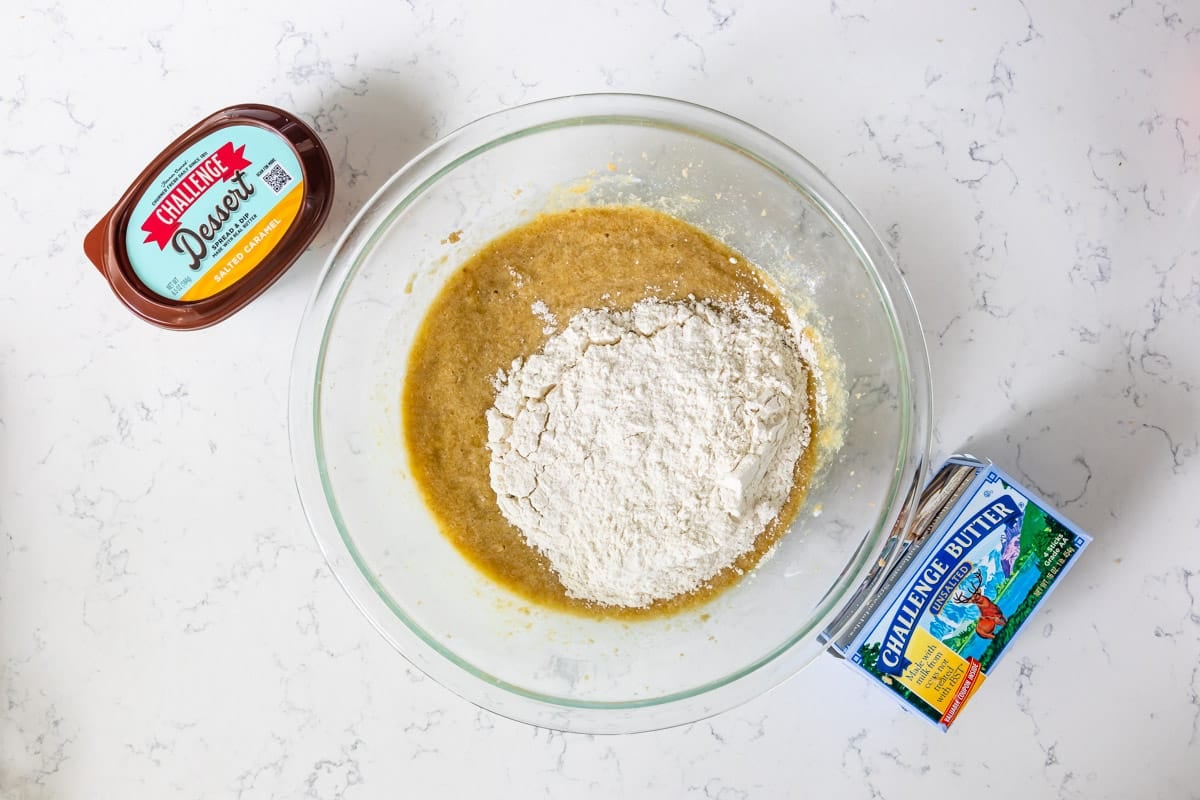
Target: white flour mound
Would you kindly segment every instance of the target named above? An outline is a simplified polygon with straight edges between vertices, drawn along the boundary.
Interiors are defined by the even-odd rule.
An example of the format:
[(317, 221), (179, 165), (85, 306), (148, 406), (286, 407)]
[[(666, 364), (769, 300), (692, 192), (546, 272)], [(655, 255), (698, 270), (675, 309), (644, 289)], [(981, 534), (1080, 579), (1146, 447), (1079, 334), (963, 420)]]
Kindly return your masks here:
[(606, 605), (640, 607), (699, 588), (747, 551), (784, 505), (793, 485), (795, 464), (809, 443), (807, 376), (796, 334), (744, 302), (730, 308), (699, 301), (669, 302), (645, 299), (628, 311), (583, 310), (537, 354), (514, 362), (509, 372), (497, 375), (495, 406), (487, 412), (491, 481), (501, 512), (549, 562), (571, 597)]

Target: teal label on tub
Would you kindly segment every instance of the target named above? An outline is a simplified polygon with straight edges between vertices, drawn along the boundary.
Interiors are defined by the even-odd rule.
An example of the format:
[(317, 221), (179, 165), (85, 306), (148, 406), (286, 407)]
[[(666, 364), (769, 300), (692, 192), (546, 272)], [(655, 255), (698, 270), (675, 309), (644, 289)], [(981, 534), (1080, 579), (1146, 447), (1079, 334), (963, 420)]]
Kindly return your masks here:
[(218, 294), (249, 274), (276, 247), (299, 213), (303, 198), (303, 174), (300, 163), (287, 141), (272, 131), (252, 125), (231, 125), (213, 131), (189, 147), (159, 174), (134, 207), (125, 235), (125, 245), (134, 273), (147, 288), (166, 299), (182, 301), (197, 301)]

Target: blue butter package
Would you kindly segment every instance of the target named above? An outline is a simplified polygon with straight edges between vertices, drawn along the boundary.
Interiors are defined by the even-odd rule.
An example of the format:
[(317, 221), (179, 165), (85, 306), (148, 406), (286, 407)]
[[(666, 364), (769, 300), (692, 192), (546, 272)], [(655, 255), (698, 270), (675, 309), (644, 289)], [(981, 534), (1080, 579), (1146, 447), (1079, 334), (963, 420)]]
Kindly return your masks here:
[(967, 455), (949, 459), (922, 493), (914, 514), (914, 523), (904, 536), (893, 535), (888, 553), (860, 588), (859, 603), (829, 627), (840, 634), (828, 639), (831, 651), (876, 682), (906, 706), (945, 730), (954, 721), (1034, 611), (1069, 570), (1091, 538), (991, 463)]

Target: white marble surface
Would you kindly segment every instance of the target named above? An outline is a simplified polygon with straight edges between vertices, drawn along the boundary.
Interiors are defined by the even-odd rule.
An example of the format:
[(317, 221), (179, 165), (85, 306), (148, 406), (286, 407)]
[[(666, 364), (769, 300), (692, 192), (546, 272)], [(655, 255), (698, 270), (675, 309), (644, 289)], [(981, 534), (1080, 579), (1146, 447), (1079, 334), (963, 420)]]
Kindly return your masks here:
[[(998, 0), (989, 3), (773, 2), (312, 2), (268, 4), (133, 2), (120, 12), (78, 0), (51, 4), (18, 0), (0, 8), (0, 798), (347, 798), (455, 796), (540, 797), (907, 797), (942, 792), (1031, 797), (1200, 797), (1200, 211), (1200, 4), (1178, 0)], [(925, 324), (936, 382), (936, 457), (966, 445), (1022, 475), (1095, 536), (1096, 542), (949, 736), (897, 711), (886, 696), (828, 658), (744, 708), (687, 728), (634, 737), (563, 736), (509, 722), (473, 708), (413, 671), (366, 625), (327, 572), (305, 525), (291, 481), (284, 412), (292, 337), (319, 263), (350, 214), (409, 156), (437, 136), (484, 113), (534, 98), (609, 88), (672, 95), (728, 110), (787, 140), (817, 163), (867, 212), (903, 265)], [(206, 112), (239, 100), (279, 103), (312, 121), (335, 155), (340, 192), (333, 219), (310, 254), (250, 310), (209, 331), (186, 335), (159, 331), (128, 316), (80, 253), (81, 237), (155, 151)]]

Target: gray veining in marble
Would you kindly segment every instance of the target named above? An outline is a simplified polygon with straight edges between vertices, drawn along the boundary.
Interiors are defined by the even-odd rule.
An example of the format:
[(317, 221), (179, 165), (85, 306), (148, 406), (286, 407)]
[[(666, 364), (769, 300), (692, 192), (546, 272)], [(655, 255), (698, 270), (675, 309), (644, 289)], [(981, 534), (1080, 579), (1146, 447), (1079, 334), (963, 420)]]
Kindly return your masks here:
[[(1179, 0), (1000, 0), (987, 4), (762, 1), (464, 2), (125, 3), (14, 1), (0, 11), (0, 796), (6, 800), (78, 798), (346, 798), (450, 796), (712, 798), (975, 796), (1200, 798), (1200, 5)], [(703, 724), (639, 737), (577, 737), (528, 728), (471, 707), (406, 665), (363, 621), (324, 567), (295, 498), (284, 428), (292, 337), (319, 264), (350, 216), (397, 167), (437, 137), (484, 113), (542, 97), (608, 89), (681, 96), (737, 114), (789, 142), (823, 169), (872, 219), (907, 275), (928, 338), (936, 383), (936, 455), (967, 447), (1011, 469), (1095, 535), (1095, 543), (948, 736), (930, 729), (828, 658), (765, 697)], [(80, 253), (82, 237), (152, 154), (204, 113), (239, 100), (276, 103), (302, 114), (328, 143), (339, 175), (337, 207), (314, 249), (247, 313), (187, 337), (156, 330), (128, 316)]]

